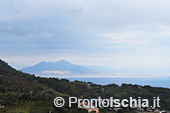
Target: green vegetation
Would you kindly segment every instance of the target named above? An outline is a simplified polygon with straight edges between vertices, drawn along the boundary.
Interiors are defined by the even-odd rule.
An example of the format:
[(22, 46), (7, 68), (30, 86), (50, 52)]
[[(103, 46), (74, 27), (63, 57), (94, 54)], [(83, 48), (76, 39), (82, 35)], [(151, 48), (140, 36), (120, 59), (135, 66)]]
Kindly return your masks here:
[[(119, 86), (115, 84), (111, 84), (103, 86), (101, 85), (97, 85), (90, 82), (82, 82), (78, 81), (70, 82), (71, 81), (65, 79), (51, 78), (46, 78), (36, 77), (33, 75), (23, 73), (12, 68), (8, 65), (4, 61), (0, 60), (0, 105), (4, 105), (5, 107), (4, 108), (0, 108), (0, 113), (47, 113), (52, 110), (52, 113), (87, 113), (87, 111), (82, 109), (78, 109), (76, 106), (69, 109), (67, 105), (66, 105), (62, 108), (58, 108), (54, 107), (53, 103), (53, 99), (58, 96), (64, 97), (66, 100), (70, 96), (75, 96), (81, 98), (97, 98), (100, 96), (103, 98), (107, 98), (112, 97), (121, 99), (126, 98), (132, 97), (135, 98), (139, 97), (146, 98), (150, 100), (152, 100), (154, 96), (155, 97), (159, 96), (161, 100), (160, 102), (161, 108), (159, 109), (165, 109), (169, 110), (170, 102), (170, 89), (166, 88), (162, 88), (147, 86), (143, 86), (127, 84), (123, 84)], [(107, 113), (108, 109), (104, 109), (100, 111), (103, 113)], [(122, 112), (124, 111), (120, 111), (118, 112)]]

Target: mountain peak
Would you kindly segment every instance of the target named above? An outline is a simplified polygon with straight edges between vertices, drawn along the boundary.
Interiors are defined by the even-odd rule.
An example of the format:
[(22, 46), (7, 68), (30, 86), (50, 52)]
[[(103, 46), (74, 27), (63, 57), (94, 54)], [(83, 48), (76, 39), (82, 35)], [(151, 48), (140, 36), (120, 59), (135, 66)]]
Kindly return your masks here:
[(40, 64), (47, 63), (45, 61), (41, 61)]
[(67, 64), (71, 64), (71, 63), (65, 60), (60, 60), (55, 63)]
[(69, 61), (65, 60), (58, 60), (60, 61), (52, 62), (41, 61), (39, 64), (43, 64), (52, 63), (57, 63), (64, 64), (68, 63), (66, 64), (71, 64)]

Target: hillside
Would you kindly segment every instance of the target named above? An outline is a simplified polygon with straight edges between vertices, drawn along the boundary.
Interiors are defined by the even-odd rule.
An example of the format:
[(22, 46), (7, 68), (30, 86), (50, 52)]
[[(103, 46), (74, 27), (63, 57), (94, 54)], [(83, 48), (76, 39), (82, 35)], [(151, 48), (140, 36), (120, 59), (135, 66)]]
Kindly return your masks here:
[[(73, 112), (77, 113), (78, 109), (76, 108), (69, 109), (65, 108), (61, 109), (56, 109), (53, 104), (53, 99), (58, 96), (67, 97), (69, 96), (67, 94), (63, 94), (59, 92), (58, 92), (42, 83), (43, 84), (40, 83), (41, 79), (43, 80), (43, 78), (36, 78), (34, 75), (27, 74), (16, 70), (11, 67), (6, 63), (4, 61), (0, 60), (0, 97), (1, 95), (0, 102), (0, 107), (1, 105), (5, 106), (4, 108), (0, 109), (0, 113), (46, 113), (50, 111), (53, 111), (53, 113), (61, 113), (61, 111), (64, 113), (73, 113)], [(84, 110), (82, 110), (82, 113), (84, 113)], [(72, 112), (69, 111), (74, 111)]]
[[(69, 108), (66, 106), (63, 108), (58, 109), (53, 106), (53, 99), (58, 96), (61, 96), (65, 98), (68, 98), (68, 96), (75, 96), (81, 98), (96, 98), (100, 96), (103, 98), (107, 98), (112, 97), (121, 99), (126, 98), (132, 97), (136, 98), (139, 97), (146, 98), (150, 100), (155, 96), (155, 97), (159, 96), (161, 100), (161, 104), (160, 102), (161, 108), (158, 109), (165, 109), (170, 110), (169, 105), (170, 107), (170, 89), (166, 88), (162, 88), (147, 86), (143, 86), (128, 84), (123, 84), (120, 86), (113, 84), (105, 85), (105, 86), (94, 84), (90, 82), (85, 82), (77, 81), (71, 82), (65, 79), (51, 78), (46, 78), (36, 77), (33, 75), (27, 74), (16, 70), (11, 67), (6, 63), (4, 61), (0, 60), (0, 94), (1, 98), (0, 99), (0, 103), (1, 105), (5, 105), (6, 107), (2, 109), (0, 109), (0, 112), (5, 113), (5, 112), (10, 113), (9, 110), (15, 111), (23, 110), (28, 111), (25, 113), (37, 113), (37, 110), (42, 113), (46, 113), (50, 110), (51, 110), (55, 113), (87, 113), (87, 111), (81, 110), (76, 108)], [(105, 109), (101, 109), (101, 113), (108, 113), (108, 109), (107, 108)], [(132, 109), (127, 108), (126, 110), (124, 107), (124, 111), (126, 112), (130, 110)], [(15, 112), (18, 113), (20, 112)]]

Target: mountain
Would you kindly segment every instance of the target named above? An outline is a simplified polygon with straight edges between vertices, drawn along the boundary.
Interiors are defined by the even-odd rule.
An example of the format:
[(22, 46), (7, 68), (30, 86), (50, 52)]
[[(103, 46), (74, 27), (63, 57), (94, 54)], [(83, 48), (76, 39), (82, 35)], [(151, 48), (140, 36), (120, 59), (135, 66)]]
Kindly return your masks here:
[(65, 60), (59, 60), (61, 61), (53, 62), (47, 62), (43, 61), (39, 63), (29, 67), (22, 69), (23, 72), (38, 74), (37, 73), (41, 74), (39, 73), (43, 74), (47, 73), (50, 74), (48, 73), (55, 74), (65, 74), (80, 73), (88, 73), (93, 72), (93, 71), (85, 67), (73, 64)]
[(79, 65), (73, 64), (65, 60), (60, 60), (56, 62), (47, 62), (43, 61), (39, 63), (32, 66), (21, 69), (21, 71), (28, 73), (29, 73), (41, 76), (47, 77), (51, 76), (52, 77), (61, 77), (60, 75), (66, 75), (72, 76), (70, 75), (77, 76), (79, 75), (84, 76), (104, 76), (106, 75), (111, 76), (115, 76), (115, 73), (135, 73), (135, 71), (129, 70), (123, 70), (113, 69), (109, 67), (104, 66), (86, 65)]

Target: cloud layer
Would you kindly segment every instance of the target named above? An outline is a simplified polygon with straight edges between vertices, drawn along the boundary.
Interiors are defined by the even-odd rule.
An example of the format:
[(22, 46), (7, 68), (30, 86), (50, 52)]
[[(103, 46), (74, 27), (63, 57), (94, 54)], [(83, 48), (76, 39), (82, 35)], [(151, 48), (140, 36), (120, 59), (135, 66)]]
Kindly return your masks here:
[(170, 10), (169, 4), (170, 0), (148, 0), (124, 0), (120, 1), (114, 0), (63, 0), (65, 1), (57, 0), (17, 0), (13, 1), (9, 0), (0, 0), (0, 45), (1, 57), (6, 60), (11, 62), (14, 61), (22, 63), (26, 65), (31, 65), (43, 60), (48, 61), (53, 61), (61, 59), (65, 59), (78, 64), (93, 65), (103, 65), (110, 66), (117, 69), (126, 69), (140, 72), (157, 73), (170, 73), (169, 69), (170, 67), (170, 58), (169, 60), (170, 52), (170, 18), (169, 14)]

